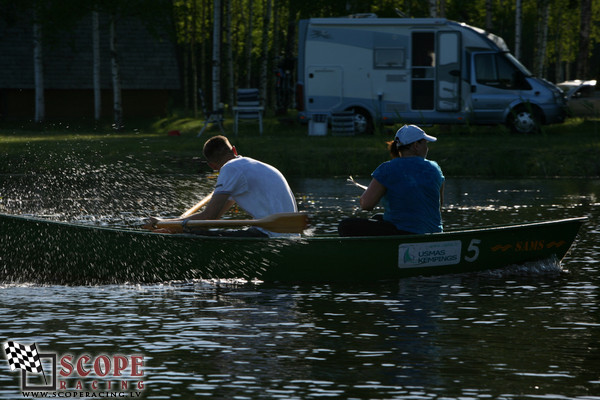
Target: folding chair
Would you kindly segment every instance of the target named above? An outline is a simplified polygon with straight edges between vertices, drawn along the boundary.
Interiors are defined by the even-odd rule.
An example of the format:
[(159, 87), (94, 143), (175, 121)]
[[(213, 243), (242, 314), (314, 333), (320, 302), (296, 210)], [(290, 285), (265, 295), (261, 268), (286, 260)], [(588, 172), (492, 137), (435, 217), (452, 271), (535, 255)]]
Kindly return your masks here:
[(206, 119), (205, 119), (203, 127), (197, 135), (197, 137), (200, 137), (209, 124), (218, 124), (220, 130), (224, 135), (224, 129), (222, 123), (224, 120), (223, 114), (224, 112), (223, 108), (207, 113), (203, 94), (203, 90), (199, 89), (199, 97), (201, 102), (201, 106)]
[(341, 135), (339, 136), (348, 135), (355, 135), (355, 129), (354, 112), (339, 112), (331, 114), (331, 119), (332, 135)]
[(237, 106), (233, 107), (234, 115), (234, 130), (236, 137), (238, 132), (239, 119), (251, 119), (258, 120), (260, 134), (261, 136), (263, 131), (262, 118), (264, 107), (260, 105), (259, 89), (238, 89), (237, 94)]

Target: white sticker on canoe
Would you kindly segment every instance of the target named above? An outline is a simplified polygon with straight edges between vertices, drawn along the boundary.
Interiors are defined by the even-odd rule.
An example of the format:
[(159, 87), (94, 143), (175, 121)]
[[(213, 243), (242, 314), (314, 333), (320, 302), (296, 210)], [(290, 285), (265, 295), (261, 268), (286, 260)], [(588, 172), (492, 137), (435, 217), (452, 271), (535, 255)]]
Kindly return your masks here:
[(398, 268), (413, 268), (450, 265), (459, 264), (461, 257), (461, 240), (454, 241), (411, 243), (402, 244), (399, 246), (398, 261)]

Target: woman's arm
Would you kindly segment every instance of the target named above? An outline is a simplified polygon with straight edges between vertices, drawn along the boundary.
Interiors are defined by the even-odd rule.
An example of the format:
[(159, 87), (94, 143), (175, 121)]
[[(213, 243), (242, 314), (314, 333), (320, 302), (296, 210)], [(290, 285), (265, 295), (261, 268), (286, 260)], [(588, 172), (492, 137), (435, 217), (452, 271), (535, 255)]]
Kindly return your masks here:
[(440, 212), (442, 211), (442, 207), (444, 202), (444, 192), (445, 182), (443, 182), (441, 187), (440, 190)]
[(386, 188), (380, 183), (376, 179), (372, 179), (372, 180), (367, 188), (360, 198), (360, 204), (362, 209), (370, 211), (379, 203), (380, 199), (384, 196), (386, 192)]

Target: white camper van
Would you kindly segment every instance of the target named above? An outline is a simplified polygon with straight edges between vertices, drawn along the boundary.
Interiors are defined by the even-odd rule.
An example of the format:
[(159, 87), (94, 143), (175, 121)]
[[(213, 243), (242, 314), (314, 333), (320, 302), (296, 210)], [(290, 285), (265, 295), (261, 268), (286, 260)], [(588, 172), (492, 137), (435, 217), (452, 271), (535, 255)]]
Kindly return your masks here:
[(565, 98), (562, 91), (548, 81), (535, 77), (512, 55), (502, 38), (465, 24), (443, 19), (377, 18), (372, 16), (365, 18), (317, 18), (300, 21), (299, 30), (297, 105), (301, 118), (307, 120), (315, 117), (351, 110), (354, 114), (356, 132), (372, 132), (375, 124), (411, 123), (422, 124), (507, 124), (516, 132), (528, 133), (536, 131), (539, 125), (564, 121)]

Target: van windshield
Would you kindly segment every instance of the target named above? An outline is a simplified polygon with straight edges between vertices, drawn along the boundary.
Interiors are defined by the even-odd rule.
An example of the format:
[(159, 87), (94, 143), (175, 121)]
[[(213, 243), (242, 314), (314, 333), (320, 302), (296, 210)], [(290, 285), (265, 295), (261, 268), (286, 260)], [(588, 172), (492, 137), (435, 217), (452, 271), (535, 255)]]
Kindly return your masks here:
[(523, 79), (524, 76), (531, 76), (531, 73), (512, 56), (508, 53), (503, 53), (487, 52), (474, 55), (475, 76), (478, 83), (500, 89), (513, 90), (529, 90), (531, 88), (527, 80)]
[(504, 54), (511, 62), (513, 64), (527, 77), (531, 77), (533, 74), (515, 58), (512, 54), (508, 53), (504, 53)]

